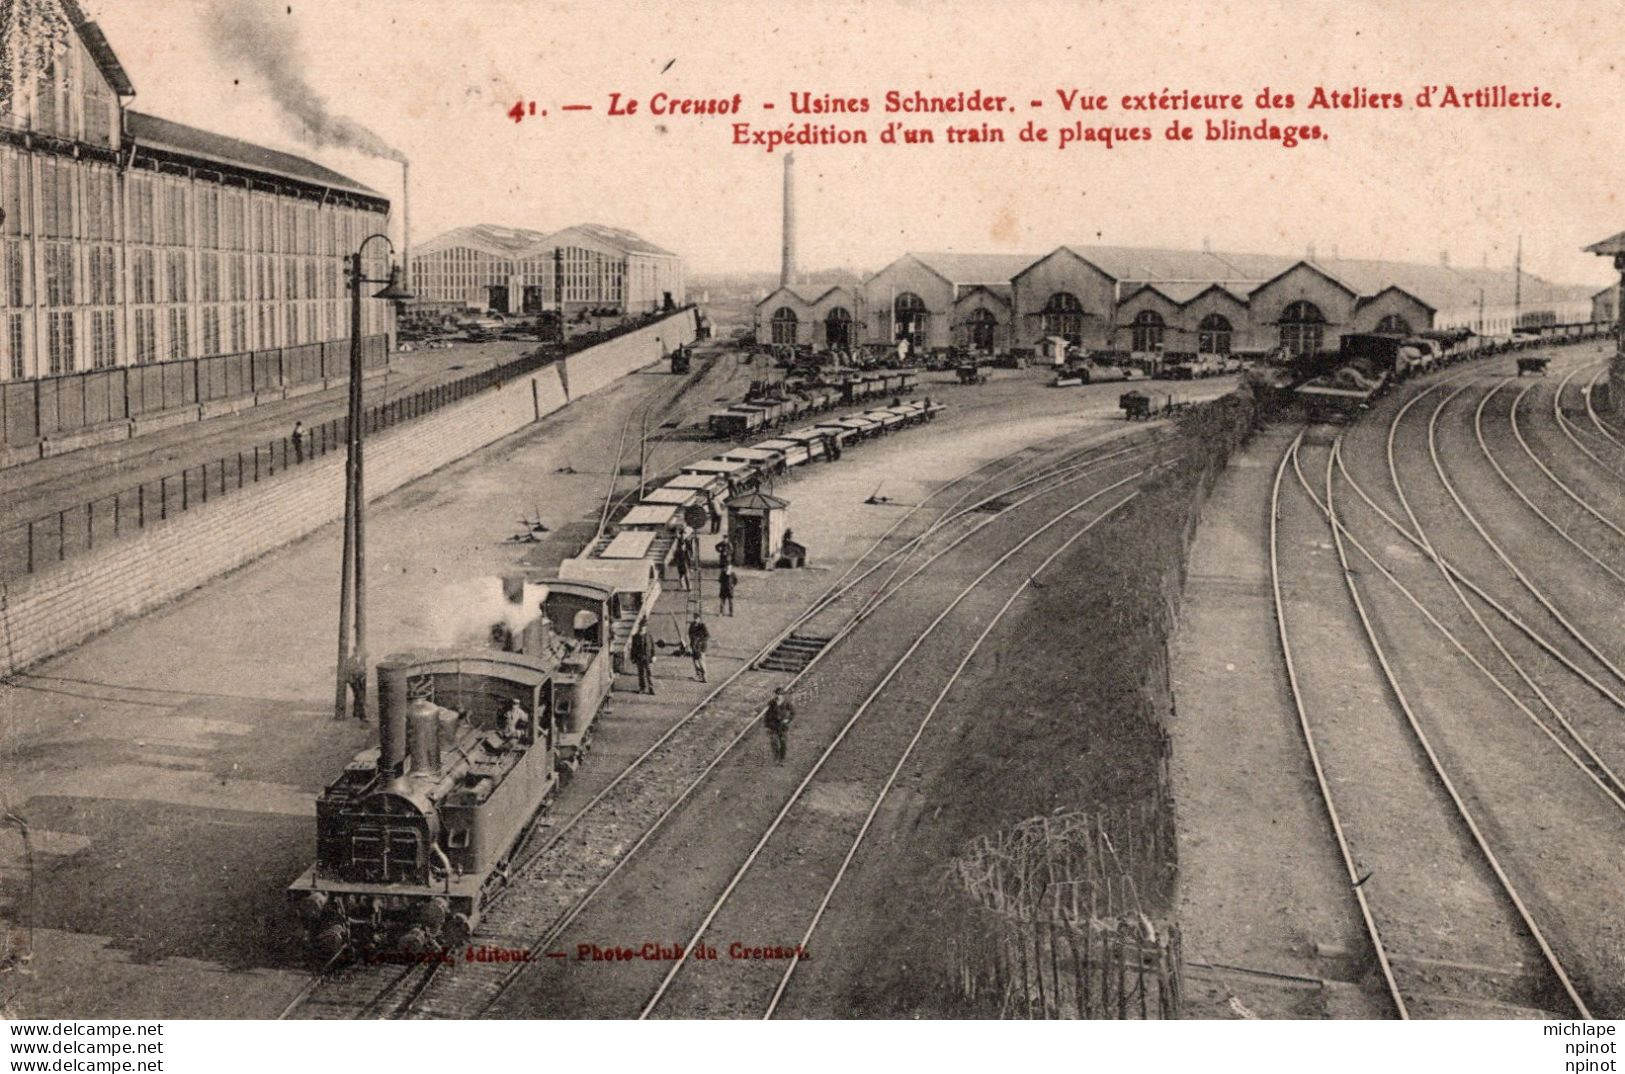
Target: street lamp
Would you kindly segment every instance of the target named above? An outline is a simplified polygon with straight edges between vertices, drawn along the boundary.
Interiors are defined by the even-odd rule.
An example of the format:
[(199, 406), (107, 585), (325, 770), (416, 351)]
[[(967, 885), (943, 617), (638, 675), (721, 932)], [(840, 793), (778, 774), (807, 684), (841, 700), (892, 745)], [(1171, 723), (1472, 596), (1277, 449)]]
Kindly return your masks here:
[(367, 237), (348, 258), (347, 276), (351, 299), (351, 328), (343, 554), (334, 719), (343, 719), (348, 704), (356, 719), (366, 720), (366, 686), (367, 674), (364, 585), (363, 384), (361, 329), (361, 292), (364, 284), (383, 283), (387, 285), (371, 297), (403, 303), (414, 296), (401, 285), (399, 266), (392, 267), (386, 280), (364, 276), (362, 262), (364, 249), (375, 240), (382, 240), (393, 257), (394, 247), (386, 235), (376, 233)]

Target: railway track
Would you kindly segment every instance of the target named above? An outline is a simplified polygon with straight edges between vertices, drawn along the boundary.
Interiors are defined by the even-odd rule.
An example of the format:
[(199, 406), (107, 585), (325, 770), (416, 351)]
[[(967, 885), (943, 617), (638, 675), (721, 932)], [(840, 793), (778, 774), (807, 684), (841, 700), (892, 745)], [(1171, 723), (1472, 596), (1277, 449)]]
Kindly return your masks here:
[[(1592, 894), (1625, 843), (1625, 741), (1618, 673), (1565, 611), (1566, 592), (1543, 592), (1513, 549), (1530, 531), (1496, 515), (1497, 534), (1482, 515), (1491, 503), (1521, 503), (1538, 519), (1540, 506), (1501, 452), (1510, 449), (1534, 481), (1554, 478), (1563, 458), (1534, 459), (1526, 387), (1504, 411), (1489, 404), (1508, 382), (1448, 378), (1408, 397), (1393, 415), (1378, 451), (1369, 430), (1353, 430), (1386, 473), (1382, 492), (1362, 486), (1345, 462), (1349, 437), (1328, 438), (1323, 480), (1302, 476), (1299, 457), (1319, 449), (1296, 446), (1276, 477), (1291, 463), (1304, 499), (1322, 516), (1359, 629), (1382, 674), (1381, 693), (1415, 739), (1413, 762), (1425, 759), (1442, 794), (1504, 898), (1497, 932), (1523, 937), (1539, 954), (1524, 964), (1542, 966), (1549, 1010), (1616, 1010), (1620, 1003), (1617, 922)], [(1327, 779), (1321, 770), (1322, 795), (1333, 815), (1332, 797), (1356, 795), (1361, 778)], [(1363, 885), (1357, 889), (1375, 950), (1383, 947), (1382, 914), (1372, 914)], [(1576, 545), (1547, 546), (1539, 569), (1556, 572)], [(1432, 996), (1406, 980), (1403, 966), (1386, 983), (1399, 1011), (1407, 988)], [(1548, 509), (1541, 520), (1549, 536), (1578, 514)], [(1425, 906), (1434, 891), (1412, 885), (1400, 907)], [(1300, 716), (1313, 754), (1312, 701), (1299, 696)], [(1347, 870), (1355, 867), (1345, 827), (1333, 820)], [(1403, 464), (1426, 449), (1434, 481), (1422, 482), (1429, 468)], [(1292, 646), (1278, 595), (1283, 653)], [(1412, 933), (1390, 948), (1416, 950), (1414, 923)], [(1446, 407), (1462, 416), (1444, 435)], [(1488, 432), (1488, 414), (1503, 415), (1504, 425)], [(1350, 519), (1349, 506), (1369, 512), (1364, 523)], [(1376, 503), (1382, 494), (1398, 499), (1395, 511)], [(1495, 496), (1496, 484), (1514, 493), (1510, 502)], [(1415, 862), (1444, 860), (1437, 855), (1415, 855)], [(1561, 421), (1561, 403), (1554, 403), (1553, 426)], [(1272, 534), (1272, 551), (1279, 555), (1281, 537)]]
[[(1350, 536), (1335, 497), (1337, 441), (1327, 450), (1320, 495), (1302, 469), (1302, 436), (1283, 454), (1272, 485), (1270, 558), (1279, 640), (1296, 711), (1322, 799), (1391, 1004), (1400, 1018), (1524, 1010), (1537, 1014), (1555, 999), (1585, 1018), (1590, 1012), (1483, 833), (1478, 817), (1453, 780), (1398, 676), (1349, 558)], [(1346, 651), (1355, 643), (1371, 654), (1374, 662), (1302, 662), (1301, 652)], [(1452, 914), (1469, 914), (1477, 926), (1470, 937), (1451, 935)], [(1289, 467), (1301, 493), (1295, 498), (1282, 495)], [(1545, 968), (1537, 980), (1522, 972), (1526, 959)], [(1368, 787), (1360, 775), (1381, 771), (1380, 787)], [(1374, 703), (1388, 718), (1370, 715)], [(1418, 878), (1419, 862), (1431, 868)]]
[[(862, 693), (875, 675), (882, 674), (899, 649), (907, 646), (920, 630), (921, 616), (929, 618), (940, 600), (948, 599), (947, 595), (905, 586), (940, 556), (935, 553), (892, 590), (909, 592), (909, 600), (891, 603), (879, 625), (864, 635), (866, 643), (846, 655), (840, 670), (804, 681), (797, 692), (800, 703), (818, 715), (803, 715), (797, 724), (820, 727), (819, 741), (836, 731), (836, 724), (861, 703)], [(749, 846), (730, 846), (757, 831), (758, 821), (747, 822), (733, 810), (742, 806), (753, 816), (779, 801), (777, 793), (768, 801), (752, 794), (748, 803), (729, 805), (726, 797), (713, 801), (714, 796), (730, 796), (744, 772), (755, 768), (754, 760), (729, 759), (728, 775), (713, 780), (704, 789), (707, 810), (686, 815), (666, 838), (666, 845), (685, 845), (693, 836), (690, 829), (720, 809), (735, 821), (717, 834), (719, 855), (732, 858), (735, 848), (742, 857)], [(556, 982), (542, 979), (518, 982), (511, 997), (507, 997), (493, 1010), (505, 1014), (537, 1013), (559, 992)], [(666, 874), (659, 858), (632, 873), (619, 886), (621, 891), (639, 891), (652, 882), (657, 889), (665, 882)], [(985, 539), (979, 549), (969, 549), (951, 565), (945, 564), (932, 575), (940, 579), (942, 570), (951, 571), (954, 578), (974, 564), (978, 566), (1002, 545), (989, 547)], [(641, 1000), (628, 996), (612, 999), (572, 994), (571, 998), (582, 1000), (589, 1011), (637, 1010)], [(1007, 535), (1011, 525), (1019, 525), (1018, 533), (1028, 533), (1034, 521), (1034, 511), (1045, 508), (1041, 505), (1011, 519), (1001, 532)], [(684, 926), (678, 921), (662, 927), (656, 922), (640, 923), (639, 927), (664, 936), (667, 931), (675, 933)], [(1065, 486), (1057, 486), (1023, 499), (1031, 503), (1041, 495), (1051, 496)], [(597, 976), (591, 983), (619, 987), (616, 983)], [(576, 931), (591, 933), (592, 921), (585, 921)], [(963, 542), (956, 537), (951, 546), (938, 551), (951, 551)], [(759, 825), (768, 824), (770, 817), (760, 817)], [(638, 967), (625, 967), (628, 974)], [(1001, 533), (990, 535), (996, 541)]]
[[(873, 564), (868, 577), (887, 571), (877, 584), (846, 586), (838, 597), (814, 609), (804, 620), (838, 625), (836, 634), (797, 672), (754, 673), (754, 687), (740, 703), (722, 708), (685, 743), (674, 743), (672, 763), (650, 777), (653, 788), (632, 788), (633, 800), (599, 816), (598, 823), (582, 830), (579, 840), (552, 848), (548, 875), (567, 878), (544, 894), (545, 905), (526, 914), (526, 930), (510, 938), (528, 942), (534, 961), (503, 968), (500, 977), (459, 973), (452, 979), (449, 997), (427, 998), (422, 1009), (427, 1015), (463, 1017), (489, 1013), (535, 1016), (524, 1000), (507, 995), (531, 965), (544, 957), (608, 887), (728, 763), (735, 763), (738, 750), (753, 730), (774, 686), (795, 684), (803, 700), (809, 695), (805, 681), (822, 667), (825, 656), (838, 651), (855, 628), (906, 591), (946, 555), (1028, 503), (1097, 477), (1099, 472), (1136, 465), (1156, 447), (1148, 445), (1128, 457), (1061, 468), (1016, 483), (951, 512)], [(599, 857), (591, 883), (580, 882), (570, 874), (595, 855)], [(605, 848), (627, 840), (634, 830), (640, 833), (627, 849), (612, 860), (603, 857)], [(994, 503), (1015, 491), (1025, 494), (1005, 506)], [(904, 573), (912, 555), (923, 556)]]
[[(874, 608), (885, 587), (862, 588), (888, 563), (894, 579), (909, 552), (949, 520), (963, 517), (976, 507), (960, 509), (976, 491), (1000, 477), (1032, 468), (1034, 474), (992, 496), (1006, 495), (1011, 487), (1073, 472), (1142, 448), (1092, 442), (1069, 447), (1074, 432), (985, 464), (959, 476), (909, 509), (806, 609), (804, 615), (747, 661), (563, 823), (538, 826), (521, 849), (513, 875), (528, 883), (539, 873), (561, 878), (584, 906), (597, 889), (589, 881), (605, 869), (617, 868), (615, 854), (625, 849), (626, 826), (620, 806), (632, 781), (648, 782), (645, 771), (667, 754), (681, 753), (702, 724), (707, 735), (714, 734), (711, 725), (741, 718), (740, 705), (753, 716), (764, 699), (759, 687), (743, 703), (735, 703), (730, 691), (756, 662), (804, 622), (846, 602), (860, 611)], [(315, 976), (283, 1013), (341, 1017), (393, 1017), (413, 1007), (442, 972), (442, 962), (405, 969), (349, 966)], [(511, 913), (524, 924), (515, 925), (527, 942), (553, 917), (534, 906), (520, 906)], [(966, 482), (970, 486), (917, 534), (905, 528), (923, 516), (929, 506)], [(609, 814), (607, 835), (586, 822)], [(647, 789), (657, 799), (670, 781), (655, 780)], [(506, 898), (495, 907), (488, 925), (505, 912)], [(476, 965), (467, 975), (485, 978)], [(556, 891), (541, 899), (557, 901)]]

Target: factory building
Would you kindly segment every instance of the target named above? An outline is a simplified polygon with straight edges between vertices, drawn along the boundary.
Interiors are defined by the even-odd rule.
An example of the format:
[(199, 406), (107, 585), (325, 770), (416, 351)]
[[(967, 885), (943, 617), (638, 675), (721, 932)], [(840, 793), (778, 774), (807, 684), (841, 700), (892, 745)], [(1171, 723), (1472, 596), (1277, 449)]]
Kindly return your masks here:
[(998, 339), (1011, 339), (1010, 307), (999, 300), (1010, 294), (1012, 278), (1035, 259), (1029, 255), (995, 255), (944, 253), (909, 253), (897, 259), (866, 280), (860, 287), (869, 339), (883, 342), (906, 339), (915, 351), (968, 345), (973, 336), (990, 332)]
[(624, 229), (585, 223), (550, 233), (484, 224), (457, 228), (420, 244), (413, 252), (411, 277), (418, 309), (488, 309), (507, 314), (532, 314), (561, 309), (568, 316), (587, 310), (614, 308), (630, 315), (660, 309), (667, 303), (684, 304), (686, 293), (682, 258)]
[(854, 316), (857, 296), (847, 287), (795, 284), (781, 286), (761, 301), (758, 308), (768, 312), (763, 342), (778, 345), (810, 344), (817, 350), (850, 350), (865, 341)]
[[(136, 91), (104, 35), (71, 0), (58, 0), (62, 16), (53, 58), (32, 87), (14, 87), (0, 103), (0, 242), (0, 380), (24, 380), (169, 360), (251, 352), (348, 338), (350, 333), (342, 259), (368, 235), (385, 229), (390, 203), (375, 191), (308, 160), (137, 112), (127, 106)], [(362, 324), (371, 352), (385, 348), (394, 323), (387, 302), (365, 299)], [(3, 56), (6, 70), (28, 69), (21, 56)]]
[[(1293, 355), (1335, 348), (1342, 334), (1372, 332), (1407, 334), (1432, 329), (1465, 328), (1484, 335), (1508, 335), (1517, 327), (1586, 322), (1594, 318), (1591, 289), (1554, 284), (1519, 271), (1369, 260), (1265, 255), (1065, 244), (1042, 256), (909, 253), (880, 270), (858, 287), (861, 341), (888, 345), (906, 338), (914, 349), (960, 348), (986, 354), (1036, 346), (1056, 336), (1085, 347), (1144, 355), (1281, 351)], [(780, 289), (757, 304), (758, 342), (771, 343), (781, 335), (774, 319), (780, 309), (802, 316)], [(802, 333), (795, 341), (817, 345), (815, 338)]]

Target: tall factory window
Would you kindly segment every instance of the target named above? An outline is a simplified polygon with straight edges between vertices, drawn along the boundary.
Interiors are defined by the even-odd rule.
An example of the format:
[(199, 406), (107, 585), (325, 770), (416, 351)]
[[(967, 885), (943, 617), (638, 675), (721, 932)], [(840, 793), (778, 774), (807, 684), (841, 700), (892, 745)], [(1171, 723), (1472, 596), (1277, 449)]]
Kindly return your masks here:
[(284, 339), (284, 345), (292, 346), (300, 342), (298, 322), (298, 314), (297, 305), (290, 301), (286, 307), (286, 329)]
[(31, 290), (28, 286), (28, 260), (25, 256), (23, 243), (19, 241), (6, 241), (5, 246), (5, 287), (6, 305), (15, 308), (31, 305)]
[(91, 356), (92, 368), (99, 369), (108, 368), (116, 365), (116, 316), (113, 310), (92, 311), (89, 315), (91, 336)]
[(18, 235), (32, 232), (32, 206), (26, 195), (26, 185), (30, 179), (28, 166), (15, 153), (5, 152), (3, 156), (3, 168), (0, 172), (0, 186), (3, 186), (4, 235)]
[(198, 274), (199, 286), (198, 290), (199, 300), (203, 302), (218, 302), (220, 298), (220, 279), (219, 254), (206, 252), (200, 255)]
[(184, 251), (170, 251), (167, 256), (167, 281), (168, 285), (167, 302), (189, 302), (188, 267), (188, 254)]
[(1152, 310), (1143, 310), (1133, 319), (1131, 349), (1134, 353), (1160, 353), (1163, 347), (1165, 324), (1161, 316)]
[(773, 313), (771, 320), (771, 335), (772, 343), (776, 345), (794, 345), (797, 341), (798, 318), (795, 312), (788, 307), (781, 307)]
[(1064, 338), (1075, 344), (1081, 344), (1084, 315), (1084, 308), (1076, 296), (1068, 292), (1056, 292), (1051, 295), (1042, 310), (1042, 335), (1046, 337), (1054, 336)]
[(46, 291), (46, 304), (53, 307), (72, 305), (74, 300), (73, 248), (69, 243), (47, 243), (45, 251)]
[(134, 347), (134, 362), (143, 364), (155, 361), (157, 356), (156, 327), (156, 311), (149, 309), (135, 311), (134, 317), (135, 338)]
[(25, 314), (16, 313), (7, 316), (7, 327), (6, 341), (10, 362), (11, 375), (15, 379), (22, 379), (27, 374), (25, 335)]
[(1409, 336), (1413, 334), (1411, 326), (1406, 319), (1398, 315), (1391, 314), (1382, 318), (1376, 326), (1375, 331), (1379, 334), (1388, 334), (1402, 336)]
[(239, 304), (230, 307), (230, 349), (232, 353), (240, 353), (249, 350), (248, 337), (248, 329), (247, 306)]
[(162, 225), (163, 242), (170, 245), (187, 245), (190, 240), (188, 187), (178, 181), (166, 184), (164, 203), (164, 217)]
[(218, 306), (207, 306), (202, 309), (201, 314), (202, 337), (200, 354), (204, 357), (220, 353), (220, 312)]
[(100, 168), (92, 168), (85, 172), (83, 191), (84, 195), (83, 215), (84, 221), (83, 236), (90, 239), (108, 240), (115, 237), (115, 186), (112, 171)]
[(106, 87), (99, 75), (91, 72), (84, 79), (82, 107), (84, 119), (84, 141), (107, 147), (112, 144), (113, 113)]
[(88, 252), (88, 302), (93, 305), (111, 305), (117, 301), (117, 268), (116, 251), (113, 246), (91, 246)]
[(1321, 349), (1324, 336), (1325, 318), (1320, 309), (1312, 303), (1301, 300), (1291, 303), (1286, 307), (1278, 321), (1281, 347), (1290, 356), (1312, 355)]
[(48, 372), (52, 377), (74, 372), (75, 366), (74, 341), (74, 315), (72, 311), (51, 312), (48, 316)]
[(1226, 318), (1216, 313), (1211, 313), (1198, 324), (1198, 353), (1227, 355), (1231, 352), (1233, 328), (1231, 322)]
[(141, 177), (132, 177), (128, 185), (130, 211), (127, 227), (129, 241), (141, 243), (152, 243), (156, 239), (154, 226), (156, 205), (153, 180)]
[(43, 160), (40, 167), (41, 185), (41, 198), (44, 220), (44, 236), (64, 239), (73, 235), (72, 203), (73, 171), (71, 165), (57, 160)]
[(852, 315), (845, 307), (832, 307), (827, 314), (825, 320), (825, 332), (826, 344), (830, 349), (847, 350), (852, 346)]
[(995, 337), (997, 325), (995, 313), (985, 308), (978, 308), (971, 312), (966, 322), (966, 333), (970, 348), (979, 353), (992, 352), (995, 348)]
[(904, 292), (896, 297), (893, 308), (896, 330), (895, 335), (897, 340), (908, 340), (912, 350), (925, 346), (929, 316), (925, 303), (921, 297), (911, 292)]
[(220, 227), (219, 214), (220, 194), (219, 190), (204, 186), (200, 186), (197, 191), (196, 205), (197, 217), (198, 245), (207, 248), (218, 248), (220, 244)]
[(190, 346), (188, 310), (180, 307), (171, 307), (168, 312), (169, 349), (168, 356), (172, 359), (187, 358)]

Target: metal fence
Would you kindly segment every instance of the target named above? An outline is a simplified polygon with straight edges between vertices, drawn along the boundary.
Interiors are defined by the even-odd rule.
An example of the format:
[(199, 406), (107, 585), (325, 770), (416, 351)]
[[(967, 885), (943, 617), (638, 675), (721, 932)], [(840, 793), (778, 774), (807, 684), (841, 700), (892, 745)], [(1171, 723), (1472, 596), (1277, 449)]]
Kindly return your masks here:
[[(347, 415), (307, 427), (299, 446), (288, 436), (270, 440), (8, 527), (0, 532), (0, 579), (30, 574), (84, 554), (180, 514), (284, 474), (344, 448), (348, 434)], [(588, 348), (674, 315), (668, 311), (641, 317), (610, 330), (583, 334), (562, 345), (548, 345), (513, 360), (365, 409), (362, 434), (369, 435), (403, 424)]]
[[(61, 376), (0, 383), (0, 445), (14, 449), (36, 445), (42, 440), (70, 437), (113, 422), (151, 418), (175, 409), (288, 389), (347, 376), (350, 342), (342, 340), (257, 351), (85, 371)], [(363, 338), (363, 366), (369, 370), (386, 366), (389, 356), (386, 336), (376, 335)]]

